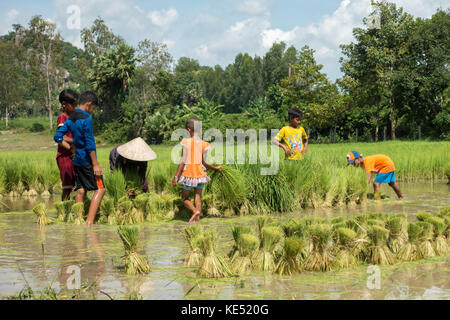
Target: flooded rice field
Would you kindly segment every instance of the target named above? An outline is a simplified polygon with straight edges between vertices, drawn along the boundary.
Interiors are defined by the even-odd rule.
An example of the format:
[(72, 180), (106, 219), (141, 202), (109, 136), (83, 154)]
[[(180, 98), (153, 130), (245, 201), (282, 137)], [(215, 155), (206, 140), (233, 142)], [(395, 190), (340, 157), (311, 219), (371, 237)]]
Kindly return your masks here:
[[(161, 224), (139, 226), (140, 235), (139, 240), (140, 253), (147, 255), (152, 271), (146, 276), (128, 276), (121, 271), (122, 264), (123, 246), (117, 233), (117, 227), (98, 225), (91, 228), (71, 225), (51, 225), (41, 229), (35, 222), (35, 216), (29, 210), (41, 200), (19, 199), (13, 200), (4, 197), (1, 201), (0, 226), (0, 299), (15, 296), (28, 284), (35, 292), (51, 287), (57, 292), (67, 292), (74, 283), (73, 276), (79, 269), (82, 287), (91, 286), (80, 294), (80, 299), (125, 299), (129, 298), (158, 299), (450, 299), (450, 256), (416, 262), (404, 263), (380, 268), (379, 283), (373, 281), (373, 273), (368, 273), (368, 266), (362, 266), (352, 269), (326, 273), (306, 272), (293, 276), (282, 276), (255, 272), (248, 276), (221, 280), (207, 280), (195, 278), (195, 269), (184, 267), (183, 261), (189, 249), (182, 232), (187, 222), (177, 221)], [(391, 198), (381, 201), (369, 201), (365, 205), (325, 209), (311, 209), (278, 217), (282, 220), (307, 215), (325, 217), (349, 216), (367, 212), (403, 212), (411, 214), (421, 211), (436, 212), (443, 207), (450, 206), (450, 187), (445, 184), (400, 184), (406, 200), (397, 201), (393, 192), (387, 186), (381, 190)], [(230, 228), (233, 224), (255, 224), (255, 217), (220, 218), (202, 219), (203, 226), (217, 228), (219, 235), (219, 253), (227, 254), (232, 244)], [(53, 200), (49, 199), (48, 206)]]

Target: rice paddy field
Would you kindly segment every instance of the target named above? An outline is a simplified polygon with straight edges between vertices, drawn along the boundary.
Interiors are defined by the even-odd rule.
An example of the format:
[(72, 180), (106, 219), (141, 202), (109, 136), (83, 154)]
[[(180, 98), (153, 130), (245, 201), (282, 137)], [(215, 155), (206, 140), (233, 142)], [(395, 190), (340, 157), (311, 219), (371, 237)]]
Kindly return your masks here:
[[(207, 185), (203, 199), (203, 216), (198, 230), (186, 228), (189, 214), (179, 202), (179, 189), (169, 186), (177, 165), (171, 162), (172, 146), (151, 146), (159, 158), (149, 164), (148, 175), (150, 194), (141, 194), (126, 175), (110, 173), (108, 159), (110, 147), (99, 147), (98, 154), (103, 171), (107, 192), (94, 227), (89, 228), (82, 225), (84, 208), (74, 208), (72, 203), (60, 203), (60, 181), (53, 150), (0, 152), (0, 298), (7, 299), (326, 299), (450, 299), (450, 269), (448, 249), (448, 209), (450, 205), (450, 142), (394, 142), (326, 145), (310, 145), (306, 159), (299, 163), (285, 163), (281, 154), (278, 175), (260, 176), (261, 165), (242, 164), (225, 166), (223, 174), (212, 174), (212, 182)], [(346, 154), (354, 149), (365, 155), (382, 153), (391, 157), (395, 163), (397, 178), (405, 199), (397, 200), (392, 189), (383, 184), (381, 191), (385, 200), (371, 201), (373, 190), (361, 169), (346, 166)], [(379, 266), (379, 286), (371, 287), (369, 265)], [(79, 289), (70, 288), (74, 266), (80, 270), (81, 282)], [(138, 197), (129, 200), (125, 191), (134, 187)], [(244, 149), (248, 159), (249, 150), (247, 145)]]

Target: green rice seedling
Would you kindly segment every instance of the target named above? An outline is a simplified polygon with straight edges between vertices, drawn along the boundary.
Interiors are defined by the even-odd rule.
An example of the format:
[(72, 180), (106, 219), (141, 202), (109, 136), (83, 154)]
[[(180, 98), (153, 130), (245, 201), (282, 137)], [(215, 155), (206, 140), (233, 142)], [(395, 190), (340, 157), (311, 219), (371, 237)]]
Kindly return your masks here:
[(326, 224), (328, 223), (327, 219), (323, 218), (315, 217), (306, 217), (301, 220), (302, 224), (303, 224), (307, 226), (311, 226), (315, 224)]
[(28, 163), (30, 164), (21, 166), (21, 178), (23, 183), (26, 190), (26, 195), (32, 197), (34, 197), (38, 195), (36, 188), (38, 184), (38, 180), (39, 176), (38, 169), (35, 165), (34, 163)]
[(264, 227), (269, 226), (278, 226), (279, 224), (277, 221), (272, 218), (268, 216), (261, 216), (257, 218), (257, 228), (258, 236), (260, 240), (261, 245), (260, 248), (262, 248), (263, 231), (262, 233), (262, 231)]
[(358, 170), (358, 168), (350, 168), (346, 168), (345, 176), (347, 179), (346, 203), (360, 203), (366, 201), (367, 197), (368, 184), (366, 175), (363, 170)]
[(240, 171), (234, 167), (226, 165), (222, 167), (222, 171), (220, 172), (215, 171), (211, 176), (212, 180), (210, 184), (210, 189), (213, 194), (217, 195), (218, 199), (223, 203), (233, 207), (238, 204), (243, 202), (247, 191), (246, 188), (246, 182), (244, 177)]
[(108, 173), (104, 175), (104, 182), (107, 193), (111, 198), (113, 198), (115, 203), (118, 203), (120, 199), (126, 195), (126, 182), (125, 177), (121, 170), (115, 170), (115, 171)]
[(0, 165), (0, 195), (4, 193), (5, 193), (6, 189), (6, 174), (4, 169), (1, 165), (1, 162)]
[(308, 271), (330, 271), (332, 268), (333, 258), (331, 253), (330, 246), (332, 235), (332, 229), (330, 225), (326, 224), (314, 224), (309, 227), (309, 236), (313, 245), (313, 251), (309, 254), (304, 263), (304, 269)]
[(449, 207), (444, 208), (438, 213), (438, 217), (442, 218), (446, 217), (450, 217), (450, 206), (447, 206)]
[(135, 220), (140, 223), (144, 221), (145, 217), (145, 212), (148, 199), (148, 194), (139, 194), (134, 200), (134, 205), (136, 209), (136, 215)]
[(161, 193), (167, 190), (169, 190), (170, 186), (170, 178), (175, 170), (172, 170), (170, 163), (153, 162), (152, 166), (147, 172), (147, 178), (149, 183), (149, 187), (157, 193)]
[(300, 253), (304, 249), (305, 243), (303, 239), (296, 237), (287, 237), (284, 242), (283, 253), (276, 266), (274, 272), (281, 275), (289, 275), (296, 274), (301, 272)]
[(160, 197), (162, 201), (161, 211), (162, 209), (163, 218), (166, 219), (170, 220), (174, 219), (176, 211), (176, 204), (179, 199), (179, 196), (171, 193), (161, 193)]
[(190, 251), (185, 259), (185, 264), (189, 267), (198, 267), (203, 257), (201, 249), (203, 238), (203, 234), (204, 230), (202, 226), (198, 225), (189, 226), (184, 229), (184, 233), (187, 241), (189, 243)]
[(368, 219), (367, 221), (367, 225), (370, 226), (374, 226), (374, 225), (382, 227), (385, 227), (385, 222), (383, 220), (379, 219)]
[(215, 231), (211, 230), (208, 230), (203, 233), (202, 238), (200, 242), (200, 247), (203, 257), (200, 263), (197, 275), (202, 278), (222, 278), (227, 277), (233, 275), (225, 259), (216, 252), (217, 238)]
[(430, 218), (434, 216), (430, 213), (426, 212), (418, 212), (417, 214), (416, 212), (416, 217), (418, 221), (424, 221), (428, 218)]
[(234, 244), (229, 254), (228, 255), (231, 260), (233, 260), (235, 256), (239, 253), (239, 248), (238, 243), (240, 238), (242, 234), (251, 234), (253, 231), (251, 227), (247, 226), (233, 226), (231, 229), (232, 235), (234, 240)]
[(84, 217), (85, 211), (84, 207), (84, 203), (75, 203), (72, 207), (72, 211), (74, 215), (74, 222), (72, 222), (76, 225), (83, 225), (85, 222)]
[(386, 221), (386, 227), (389, 231), (388, 246), (395, 255), (397, 255), (402, 247), (403, 247), (408, 240), (408, 236), (407, 232), (408, 228), (408, 223), (407, 219), (401, 216), (393, 216)]
[(422, 231), (422, 227), (416, 222), (414, 223), (408, 223), (408, 242), (403, 245), (400, 249), (398, 255), (399, 260), (406, 261), (414, 261), (420, 258), (420, 255), (418, 251), (418, 244)]
[(104, 223), (108, 224), (113, 225), (117, 224), (116, 217), (116, 212), (114, 203), (114, 199), (110, 198), (106, 196), (102, 200), (100, 208), (101, 216), (99, 220), (99, 223)]
[(231, 261), (231, 270), (233, 274), (241, 275), (248, 274), (252, 269), (252, 265), (251, 256), (259, 246), (259, 242), (258, 238), (254, 235), (249, 233), (241, 233), (238, 238), (236, 243), (237, 249), (237, 254), (233, 256), (233, 258)]
[(271, 226), (261, 228), (260, 249), (256, 251), (253, 258), (255, 269), (262, 271), (271, 271), (275, 270), (275, 250), (277, 246), (280, 242), (283, 236), (281, 229), (278, 227)]
[(55, 188), (60, 182), (60, 175), (58, 170), (55, 164), (46, 161), (41, 163), (38, 169), (39, 174), (38, 175), (38, 181), (43, 188), (43, 192), (41, 193), (41, 197), (49, 197), (54, 192)]
[(437, 217), (432, 217), (428, 218), (424, 221), (433, 225), (434, 239), (434, 247), (436, 254), (442, 256), (447, 254), (448, 250), (448, 245), (446, 240), (444, 236), (447, 226), (444, 219)]
[(47, 216), (47, 211), (44, 203), (39, 203), (41, 204), (36, 205), (33, 209), (34, 214), (37, 216), (37, 223), (42, 226), (43, 225), (47, 225), (52, 223), (53, 221), (53, 219)]
[(433, 225), (430, 223), (422, 221), (417, 222), (417, 223), (421, 228), (422, 229), (420, 235), (418, 245), (418, 252), (421, 259), (427, 258), (431, 258), (436, 256), (435, 252), (432, 245), (433, 235)]
[(155, 222), (160, 221), (163, 217), (162, 207), (164, 206), (164, 200), (158, 195), (153, 193), (148, 195), (148, 200), (146, 204), (145, 211), (145, 221), (150, 222)]
[(128, 201), (119, 202), (118, 207), (119, 210), (117, 218), (116, 218), (118, 225), (130, 225), (135, 223), (134, 219), (134, 215), (133, 211), (134, 207), (133, 206), (133, 202), (130, 200), (126, 200)]
[(10, 197), (18, 197), (19, 195), (19, 189), (20, 189), (19, 185), (21, 185), (21, 168), (22, 166), (17, 164), (16, 162), (8, 159), (4, 161), (3, 166), (6, 178), (5, 182), (5, 186), (6, 194), (7, 192)]
[(64, 210), (65, 218), (65, 222), (69, 223), (73, 223), (73, 222), (75, 218), (72, 211), (72, 207), (75, 202), (74, 200), (67, 200), (63, 202), (64, 204)]
[(297, 237), (303, 241), (303, 245), (301, 253), (301, 258), (305, 258), (311, 252), (312, 248), (312, 243), (307, 239), (308, 233), (308, 226), (298, 220), (291, 220), (281, 226), (283, 230), (285, 238), (292, 237)]
[(150, 267), (148, 263), (142, 256), (137, 253), (137, 245), (139, 234), (139, 232), (137, 228), (122, 226), (118, 228), (118, 233), (124, 245), (125, 253), (123, 257), (124, 261), (124, 273), (135, 275), (136, 274), (146, 274), (150, 272)]
[(368, 253), (368, 262), (372, 264), (383, 265), (390, 265), (395, 264), (396, 260), (394, 255), (387, 246), (387, 241), (389, 237), (389, 230), (383, 227), (376, 225), (368, 226), (367, 235), (370, 241)]
[(64, 222), (66, 218), (64, 202), (55, 202), (54, 205), (56, 209), (57, 213), (57, 216), (56, 221), (59, 222)]
[(347, 228), (340, 228), (336, 229), (337, 244), (335, 252), (334, 266), (337, 268), (349, 268), (358, 265), (358, 255), (355, 251), (357, 234), (354, 230)]

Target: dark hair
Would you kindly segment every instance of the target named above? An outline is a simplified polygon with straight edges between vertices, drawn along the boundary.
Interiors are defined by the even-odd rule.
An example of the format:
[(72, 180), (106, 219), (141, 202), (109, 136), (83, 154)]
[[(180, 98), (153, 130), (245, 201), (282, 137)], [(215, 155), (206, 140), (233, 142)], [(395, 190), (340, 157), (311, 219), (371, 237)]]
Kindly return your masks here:
[(195, 126), (196, 122), (201, 121), (197, 118), (193, 117), (188, 119), (187, 120), (185, 126), (186, 129), (192, 129), (190, 130), (195, 131)]
[(59, 96), (59, 100), (61, 104), (64, 102), (69, 102), (67, 103), (73, 104), (77, 102), (79, 97), (77, 93), (74, 91), (70, 89), (66, 89), (61, 92)]
[(303, 116), (303, 115), (302, 111), (296, 108), (292, 108), (288, 110), (288, 113), (289, 119), (298, 117), (302, 118)]
[(82, 105), (83, 105), (89, 102), (94, 105), (97, 106), (98, 106), (98, 98), (96, 94), (94, 92), (90, 91), (85, 91), (87, 92), (82, 93), (80, 97), (79, 104)]

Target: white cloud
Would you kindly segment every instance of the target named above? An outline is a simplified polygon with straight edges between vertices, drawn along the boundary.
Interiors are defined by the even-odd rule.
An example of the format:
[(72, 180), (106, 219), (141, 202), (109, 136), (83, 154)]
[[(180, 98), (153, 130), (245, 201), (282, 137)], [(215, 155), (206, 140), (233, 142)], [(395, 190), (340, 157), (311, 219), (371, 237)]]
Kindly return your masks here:
[(270, 8), (273, 2), (272, 0), (245, 0), (241, 3), (239, 4), (235, 7), (236, 12), (246, 14), (251, 16), (256, 15), (269, 15), (270, 13)]
[(151, 21), (153, 24), (162, 28), (168, 28), (174, 22), (175, 22), (179, 15), (176, 9), (171, 8), (167, 10), (164, 9), (160, 11), (150, 11), (147, 16)]
[(17, 18), (19, 14), (19, 11), (18, 11), (14, 9), (10, 10), (7, 14), (7, 18), (11, 21)]
[(14, 9), (7, 11), (3, 18), (0, 14), (0, 34), (2, 35), (7, 33), (12, 30), (11, 26), (13, 25), (11, 24), (19, 23), (18, 18), (20, 14), (20, 12)]

